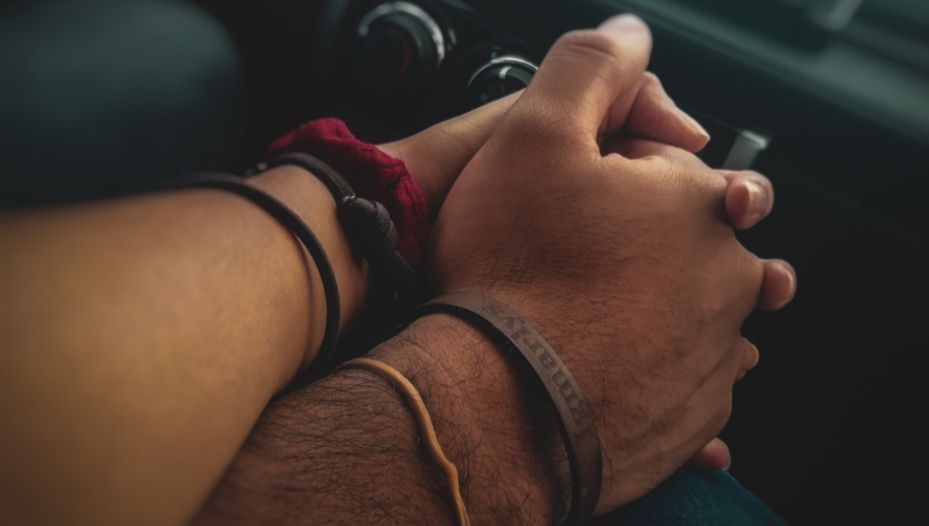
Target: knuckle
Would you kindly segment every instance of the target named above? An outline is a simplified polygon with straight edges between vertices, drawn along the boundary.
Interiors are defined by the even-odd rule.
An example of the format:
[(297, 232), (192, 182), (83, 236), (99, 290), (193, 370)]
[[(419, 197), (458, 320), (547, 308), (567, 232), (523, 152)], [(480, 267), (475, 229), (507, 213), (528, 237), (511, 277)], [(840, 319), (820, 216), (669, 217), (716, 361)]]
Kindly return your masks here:
[(593, 69), (592, 73), (605, 78), (610, 78), (620, 73), (624, 68), (625, 61), (619, 44), (611, 38), (600, 32), (592, 30), (580, 30), (567, 33), (558, 40), (553, 48), (553, 54), (560, 55), (572, 61), (582, 61), (584, 65)]
[(749, 180), (761, 185), (770, 192), (773, 192), (773, 185), (770, 179), (762, 173), (752, 170), (746, 170), (738, 172), (733, 172), (736, 179), (740, 179)]
[(531, 143), (530, 139), (537, 139), (539, 135), (552, 128), (549, 124), (551, 117), (544, 107), (538, 105), (524, 104), (517, 110), (510, 113), (506, 120), (506, 126), (504, 131), (508, 133), (510, 141), (516, 144), (527, 143)]
[(763, 262), (742, 245), (739, 243), (739, 252), (742, 262), (741, 269), (738, 273), (737, 284), (737, 296), (736, 304), (742, 319), (746, 319), (757, 306), (763, 290), (765, 269)]
[(707, 415), (707, 424), (709, 429), (710, 435), (717, 436), (725, 427), (731, 418), (733, 411), (733, 400), (732, 387), (735, 374), (728, 375), (728, 371), (719, 377), (718, 391), (712, 396), (713, 400), (713, 408)]
[(546, 151), (560, 151), (583, 143), (584, 133), (572, 116), (566, 114), (543, 98), (527, 98), (520, 101), (517, 107), (508, 113), (497, 134), (512, 148), (527, 148), (532, 150), (535, 156)]
[(671, 151), (672, 147), (652, 140), (633, 138), (624, 138), (621, 142), (617, 142), (622, 146), (622, 152), (632, 159), (636, 159), (648, 163), (659, 163), (662, 168), (669, 168), (674, 160), (674, 156)]
[(727, 396), (719, 408), (713, 416), (710, 425), (714, 436), (718, 434), (723, 430), (730, 419), (732, 414), (732, 403), (731, 396)]
[(772, 182), (768, 177), (761, 173), (754, 171), (750, 171), (749, 173), (752, 178), (759, 183), (762, 187), (766, 189), (773, 204), (775, 193), (774, 186)]
[(701, 175), (697, 178), (703, 185), (708, 193), (715, 198), (718, 198), (721, 204), (724, 204), (725, 196), (728, 189), (728, 184), (726, 181), (714, 176), (711, 170), (705, 170), (698, 166), (689, 169)]
[(648, 86), (663, 87), (662, 83), (659, 77), (655, 74), (647, 70), (644, 74), (643, 83), (643, 87)]
[(575, 30), (565, 34), (555, 43), (555, 48), (560, 50), (595, 56), (608, 61), (616, 61), (621, 54), (618, 43), (608, 36), (601, 32), (593, 30)]

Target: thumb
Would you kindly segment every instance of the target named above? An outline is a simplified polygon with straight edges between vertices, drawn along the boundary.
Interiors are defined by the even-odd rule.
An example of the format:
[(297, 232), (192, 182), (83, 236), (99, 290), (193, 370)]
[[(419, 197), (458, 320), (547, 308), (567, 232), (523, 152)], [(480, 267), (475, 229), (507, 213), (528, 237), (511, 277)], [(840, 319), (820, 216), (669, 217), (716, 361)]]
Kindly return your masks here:
[(623, 126), (642, 83), (651, 52), (652, 42), (650, 31), (642, 20), (632, 15), (623, 15), (606, 20), (598, 29), (569, 32), (560, 38), (552, 47), (516, 108), (544, 108), (562, 128), (561, 132), (575, 137), (579, 133), (585, 138), (595, 142), (599, 136), (614, 132)]

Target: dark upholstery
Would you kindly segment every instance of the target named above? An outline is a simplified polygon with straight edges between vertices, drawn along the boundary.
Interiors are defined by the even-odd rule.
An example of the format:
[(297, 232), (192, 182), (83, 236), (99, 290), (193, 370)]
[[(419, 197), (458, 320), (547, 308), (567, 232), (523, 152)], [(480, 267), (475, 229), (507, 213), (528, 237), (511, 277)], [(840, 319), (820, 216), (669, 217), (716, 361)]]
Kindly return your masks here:
[(30, 204), (97, 197), (135, 191), (161, 178), (201, 169), (219, 169), (236, 159), (236, 146), (243, 120), (239, 68), (234, 45), (216, 21), (190, 3), (166, 0), (34, 0), (0, 3), (0, 182), (0, 205)]

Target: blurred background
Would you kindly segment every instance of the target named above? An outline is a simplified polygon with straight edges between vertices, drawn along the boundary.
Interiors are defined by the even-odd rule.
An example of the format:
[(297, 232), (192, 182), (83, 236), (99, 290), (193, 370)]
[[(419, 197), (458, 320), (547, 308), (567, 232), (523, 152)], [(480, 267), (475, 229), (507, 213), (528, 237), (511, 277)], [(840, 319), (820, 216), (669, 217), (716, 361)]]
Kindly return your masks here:
[(707, 127), (713, 138), (703, 157), (711, 166), (758, 169), (774, 180), (778, 202), (773, 216), (743, 238), (758, 255), (784, 257), (797, 266), (801, 292), (785, 312), (754, 316), (745, 332), (762, 350), (762, 364), (736, 387), (734, 416), (724, 434), (734, 453), (733, 474), (792, 524), (909, 524), (922, 513), (929, 456), (926, 320), (929, 171), (929, 3), (925, 0), (273, 0), (262, 1), (181, 0), (7, 0), (0, 9), (0, 206), (22, 207), (135, 193), (164, 178), (202, 169), (242, 170), (260, 159), (269, 141), (301, 122), (323, 115), (341, 116), (367, 141), (397, 138), (525, 86), (554, 38), (571, 28), (592, 27), (613, 13), (634, 12), (650, 23), (656, 40), (652, 66), (672, 96)]

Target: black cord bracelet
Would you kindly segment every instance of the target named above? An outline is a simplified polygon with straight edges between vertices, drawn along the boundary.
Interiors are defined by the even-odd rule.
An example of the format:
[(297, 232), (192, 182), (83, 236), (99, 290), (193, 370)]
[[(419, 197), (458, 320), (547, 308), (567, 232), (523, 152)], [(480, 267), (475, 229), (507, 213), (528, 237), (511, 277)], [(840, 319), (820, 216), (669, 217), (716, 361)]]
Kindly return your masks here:
[(231, 192), (247, 199), (262, 209), (276, 220), (296, 237), (310, 254), (320, 275), (324, 291), (326, 307), (325, 331), (319, 351), (306, 375), (310, 379), (318, 378), (332, 370), (337, 364), (335, 359), (340, 323), (340, 301), (337, 282), (331, 265), (320, 242), (306, 223), (289, 207), (268, 193), (246, 183), (243, 178), (227, 174), (217, 173), (199, 173), (175, 181), (171, 181), (162, 189), (203, 188), (214, 188)]
[(337, 204), (347, 197), (356, 195), (350, 184), (325, 162), (311, 155), (300, 153), (290, 153), (275, 158), (265, 164), (267, 170), (287, 165), (297, 166), (307, 171), (322, 182), (333, 196)]

